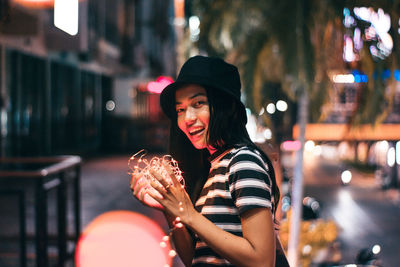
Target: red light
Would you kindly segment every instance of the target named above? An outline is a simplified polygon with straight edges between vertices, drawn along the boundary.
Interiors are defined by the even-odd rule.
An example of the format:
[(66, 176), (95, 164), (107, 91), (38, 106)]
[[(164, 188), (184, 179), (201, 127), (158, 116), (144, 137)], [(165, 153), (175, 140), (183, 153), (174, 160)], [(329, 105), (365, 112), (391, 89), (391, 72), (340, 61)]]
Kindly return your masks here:
[(300, 149), (301, 148), (301, 144), (300, 141), (296, 140), (294, 141), (284, 141), (281, 146), (282, 150), (287, 151), (296, 151)]
[(75, 256), (75, 263), (77, 267), (105, 267), (116, 266), (120, 267), (143, 266), (155, 267), (171, 265), (172, 260), (168, 254), (171, 249), (168, 241), (165, 247), (160, 247), (160, 242), (165, 234), (157, 224), (146, 216), (130, 211), (111, 211), (98, 216), (95, 220), (91, 222), (81, 235), (77, 245)]
[(165, 76), (159, 76), (156, 81), (149, 82), (147, 85), (147, 89), (148, 91), (153, 93), (160, 94), (166, 86), (167, 86), (173, 82), (173, 79), (169, 77)]

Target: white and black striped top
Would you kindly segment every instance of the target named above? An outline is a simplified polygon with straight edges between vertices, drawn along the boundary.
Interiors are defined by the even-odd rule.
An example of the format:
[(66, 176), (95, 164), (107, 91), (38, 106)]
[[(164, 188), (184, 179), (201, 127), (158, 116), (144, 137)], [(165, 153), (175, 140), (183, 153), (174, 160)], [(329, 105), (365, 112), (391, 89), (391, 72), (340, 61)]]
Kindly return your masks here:
[[(195, 205), (196, 209), (202, 214), (219, 227), (226, 231), (238, 236), (242, 236), (242, 227), (240, 217), (244, 212), (254, 208), (266, 207), (272, 209), (273, 202), (273, 197), (271, 193), (271, 181), (267, 164), (263, 160), (259, 152), (246, 147), (242, 147), (233, 149), (226, 154), (214, 158), (211, 162), (211, 166), (208, 178)], [(195, 254), (192, 262), (192, 266), (234, 266), (221, 257), (211, 249), (200, 239), (195, 234)]]

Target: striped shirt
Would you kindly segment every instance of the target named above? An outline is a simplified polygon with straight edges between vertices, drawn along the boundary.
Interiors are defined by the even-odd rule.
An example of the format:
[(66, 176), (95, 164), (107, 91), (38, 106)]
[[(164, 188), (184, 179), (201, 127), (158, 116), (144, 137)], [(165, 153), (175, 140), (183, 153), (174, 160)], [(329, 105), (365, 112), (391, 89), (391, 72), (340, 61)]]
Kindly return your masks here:
[[(228, 153), (219, 155), (211, 161), (211, 166), (208, 178), (194, 207), (203, 215), (219, 227), (224, 230), (238, 236), (243, 236), (240, 215), (249, 210), (255, 208), (265, 207), (272, 209), (273, 201), (271, 193), (271, 181), (267, 165), (263, 160), (259, 152), (246, 147), (232, 149)], [(195, 234), (195, 254), (191, 265), (197, 267), (204, 266), (234, 266), (220, 256), (210, 248)]]

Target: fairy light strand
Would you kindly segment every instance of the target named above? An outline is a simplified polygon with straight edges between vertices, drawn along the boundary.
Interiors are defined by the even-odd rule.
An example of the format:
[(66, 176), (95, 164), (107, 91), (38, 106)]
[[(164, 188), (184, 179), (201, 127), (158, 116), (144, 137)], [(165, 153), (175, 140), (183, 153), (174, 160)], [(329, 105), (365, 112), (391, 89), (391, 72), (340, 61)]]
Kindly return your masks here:
[[(183, 188), (185, 184), (182, 174), (182, 171), (179, 169), (178, 162), (169, 155), (165, 155), (161, 157), (154, 156), (149, 160), (145, 157), (147, 153), (144, 149), (142, 149), (130, 157), (128, 161), (128, 166), (130, 170), (128, 173), (130, 175), (141, 175), (140, 181), (144, 186), (143, 190), (156, 190), (149, 185), (151, 181), (155, 182), (161, 185), (156, 178), (151, 175), (150, 170), (154, 170), (167, 180), (168, 184), (173, 184), (168, 172), (165, 166), (169, 166), (176, 178), (181, 184)], [(170, 247), (172, 247), (171, 238), (173, 231), (180, 228), (184, 226), (181, 221), (180, 217), (176, 217), (172, 223), (172, 227), (169, 229), (168, 234), (163, 237), (160, 243), (160, 247), (167, 248), (167, 244), (169, 241)], [(168, 252), (168, 256), (172, 258), (177, 255), (175, 250), (172, 249)], [(179, 202), (179, 211), (182, 212), (184, 211), (182, 202)]]
[(150, 173), (151, 169), (158, 173), (166, 179), (168, 183), (172, 184), (172, 181), (169, 177), (168, 171), (165, 167), (165, 165), (169, 166), (176, 178), (181, 184), (184, 188), (185, 184), (182, 175), (182, 171), (179, 169), (178, 162), (169, 155), (165, 155), (161, 157), (154, 156), (149, 161), (145, 157), (147, 152), (143, 149), (131, 156), (128, 162), (128, 166), (131, 170), (127, 174), (133, 175), (137, 175), (142, 174), (142, 178), (150, 187), (150, 182), (153, 181), (159, 183)]

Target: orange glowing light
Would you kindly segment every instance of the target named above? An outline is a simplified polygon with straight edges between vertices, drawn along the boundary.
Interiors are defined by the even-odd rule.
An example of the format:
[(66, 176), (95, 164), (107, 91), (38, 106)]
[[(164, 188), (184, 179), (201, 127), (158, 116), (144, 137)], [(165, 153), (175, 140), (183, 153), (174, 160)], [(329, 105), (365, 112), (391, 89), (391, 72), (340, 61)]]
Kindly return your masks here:
[(146, 216), (130, 211), (111, 211), (103, 214), (94, 219), (82, 233), (77, 245), (75, 255), (75, 265), (78, 267), (103, 267), (116, 266), (120, 267), (143, 266), (155, 267), (164, 266), (171, 266), (172, 259), (169, 255), (171, 249), (169, 242), (165, 242), (161, 247), (160, 242), (165, 235), (160, 226)]
[(31, 8), (50, 8), (54, 7), (54, 0), (14, 0), (12, 1), (23, 6)]
[(184, 18), (185, 16), (184, 8), (185, 2), (184, 0), (174, 0), (175, 17), (176, 18)]
[[(11, 1), (15, 3), (24, 6), (28, 8), (39, 8), (37, 9), (44, 8), (54, 8), (54, 1), (56, 0), (13, 0)], [(83, 0), (78, 0), (81, 1)]]

